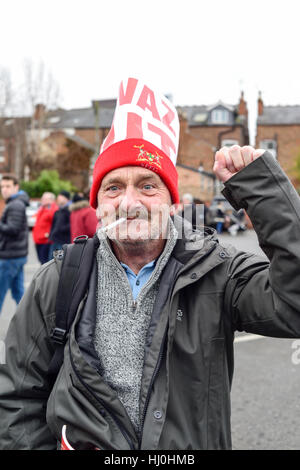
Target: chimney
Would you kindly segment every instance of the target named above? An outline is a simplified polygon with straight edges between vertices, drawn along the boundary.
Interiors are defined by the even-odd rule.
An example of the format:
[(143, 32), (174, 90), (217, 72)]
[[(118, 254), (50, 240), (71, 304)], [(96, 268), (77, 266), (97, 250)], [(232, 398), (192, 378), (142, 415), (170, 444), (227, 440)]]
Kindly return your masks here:
[(46, 110), (46, 106), (43, 104), (36, 104), (35, 107), (34, 116), (34, 120), (38, 121), (42, 120), (45, 114)]
[(239, 100), (238, 111), (238, 115), (248, 116), (247, 104), (245, 100), (244, 99), (244, 93), (245, 92), (241, 91), (240, 102)]
[(180, 126), (180, 135), (182, 135), (188, 131), (188, 121), (186, 112), (185, 112), (179, 108), (177, 108), (178, 115)]
[(258, 102), (258, 114), (260, 117), (263, 113), (263, 103), (261, 95), (261, 91), (259, 91)]

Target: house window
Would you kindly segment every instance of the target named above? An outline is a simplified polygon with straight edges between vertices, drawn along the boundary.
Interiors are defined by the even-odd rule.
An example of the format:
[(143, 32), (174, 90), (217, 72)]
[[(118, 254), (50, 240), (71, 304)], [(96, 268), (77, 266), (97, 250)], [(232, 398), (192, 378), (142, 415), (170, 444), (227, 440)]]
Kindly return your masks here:
[(5, 160), (5, 141), (2, 139), (0, 139), (0, 163), (3, 163)]
[(265, 140), (260, 141), (260, 146), (258, 146), (262, 149), (267, 150), (275, 157), (273, 158), (277, 158), (277, 142), (274, 140), (269, 139), (265, 139)]
[(227, 124), (229, 121), (229, 112), (225, 109), (216, 109), (214, 110), (213, 110), (211, 115), (212, 123), (217, 124)]
[(221, 143), (221, 147), (230, 147), (234, 145), (238, 145), (239, 144), (237, 140), (229, 139), (223, 139)]

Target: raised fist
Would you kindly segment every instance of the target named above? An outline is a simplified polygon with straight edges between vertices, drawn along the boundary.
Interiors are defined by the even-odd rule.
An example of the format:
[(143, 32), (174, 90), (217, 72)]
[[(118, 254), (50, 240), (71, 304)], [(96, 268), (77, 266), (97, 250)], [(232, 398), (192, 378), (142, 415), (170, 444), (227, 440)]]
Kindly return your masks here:
[(235, 174), (244, 168), (253, 161), (261, 156), (266, 150), (258, 149), (257, 150), (250, 146), (241, 147), (237, 145), (235, 145), (231, 147), (224, 147), (217, 151), (215, 155), (215, 161), (214, 165), (213, 170), (219, 180), (220, 180), (224, 183), (228, 180)]

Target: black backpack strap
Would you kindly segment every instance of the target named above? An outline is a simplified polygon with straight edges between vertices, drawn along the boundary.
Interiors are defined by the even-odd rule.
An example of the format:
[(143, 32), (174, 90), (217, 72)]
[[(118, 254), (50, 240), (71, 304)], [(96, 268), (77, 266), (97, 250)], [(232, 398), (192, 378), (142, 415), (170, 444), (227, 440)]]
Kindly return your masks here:
[(56, 321), (55, 326), (51, 331), (50, 336), (55, 346), (55, 352), (50, 364), (48, 372), (52, 375), (56, 375), (61, 367), (63, 360), (64, 345), (65, 345), (69, 330), (74, 320), (79, 305), (87, 290), (95, 256), (95, 252), (99, 242), (97, 238), (90, 239), (86, 236), (76, 237), (73, 244), (63, 246), (64, 255), (61, 270), (56, 299)]

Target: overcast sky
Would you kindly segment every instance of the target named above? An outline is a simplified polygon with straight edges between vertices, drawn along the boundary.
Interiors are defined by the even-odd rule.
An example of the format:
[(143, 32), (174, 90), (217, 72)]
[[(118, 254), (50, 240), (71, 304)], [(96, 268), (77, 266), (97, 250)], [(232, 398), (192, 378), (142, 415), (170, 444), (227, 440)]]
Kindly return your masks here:
[(300, 17), (295, 0), (127, 0), (0, 0), (1, 27), (0, 32), (0, 65), (9, 68), (16, 83), (21, 80), (24, 59), (29, 58), (37, 62), (43, 61), (59, 84), (62, 98), (61, 105), (67, 108), (88, 107), (92, 99), (100, 99), (116, 97), (120, 80), (128, 76), (141, 77), (164, 93), (172, 94), (174, 105), (212, 104), (220, 100), (230, 104), (236, 104), (243, 88), (250, 113), (252, 139), (257, 96), (260, 89), (265, 104), (300, 104)]

